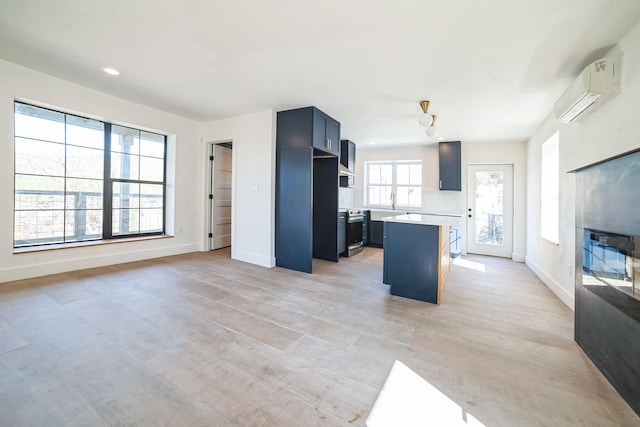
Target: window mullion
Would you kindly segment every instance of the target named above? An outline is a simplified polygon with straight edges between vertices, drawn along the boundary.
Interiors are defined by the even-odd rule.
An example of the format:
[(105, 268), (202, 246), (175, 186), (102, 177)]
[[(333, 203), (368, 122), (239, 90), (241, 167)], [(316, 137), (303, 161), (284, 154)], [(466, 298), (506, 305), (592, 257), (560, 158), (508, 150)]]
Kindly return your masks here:
[(395, 198), (397, 198), (397, 163), (394, 162), (392, 165), (392, 184), (391, 191)]
[(113, 187), (111, 177), (111, 123), (105, 123), (104, 132), (104, 150), (103, 199), (103, 239), (109, 239), (113, 237), (112, 232), (112, 195)]
[(67, 207), (67, 168), (68, 156), (67, 133), (67, 114), (64, 114), (64, 167), (63, 174), (64, 172), (63, 183), (63, 207), (62, 240), (63, 242), (67, 242), (67, 223), (66, 219)]

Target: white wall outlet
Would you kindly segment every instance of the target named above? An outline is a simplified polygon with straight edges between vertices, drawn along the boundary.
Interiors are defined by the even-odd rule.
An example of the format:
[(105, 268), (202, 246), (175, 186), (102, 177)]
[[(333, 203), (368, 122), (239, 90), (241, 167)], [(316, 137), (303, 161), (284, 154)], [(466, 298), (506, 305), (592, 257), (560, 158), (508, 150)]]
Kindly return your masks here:
[(181, 226), (180, 228), (179, 226), (177, 230), (179, 235), (182, 235), (184, 232), (184, 227)]
[(254, 191), (258, 191), (259, 187), (260, 186), (256, 183), (254, 183), (253, 185), (252, 183), (251, 190)]

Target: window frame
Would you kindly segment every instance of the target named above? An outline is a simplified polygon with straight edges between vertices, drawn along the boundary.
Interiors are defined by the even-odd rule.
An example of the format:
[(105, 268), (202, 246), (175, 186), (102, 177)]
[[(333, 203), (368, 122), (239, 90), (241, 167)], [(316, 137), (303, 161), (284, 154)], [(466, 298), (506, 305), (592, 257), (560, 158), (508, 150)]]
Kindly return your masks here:
[[(36, 250), (52, 246), (82, 244), (90, 242), (128, 240), (138, 237), (165, 236), (167, 220), (167, 134), (118, 124), (74, 113), (54, 109), (14, 98), (14, 136), (13, 146), (14, 152), (13, 173), (14, 177), (13, 230), (13, 248), (20, 251), (32, 249)], [(67, 181), (75, 177), (70, 176), (66, 167), (67, 158), (65, 154), (64, 176), (60, 177), (56, 175), (33, 175), (38, 176), (60, 178), (64, 182), (62, 211), (63, 215), (63, 230), (61, 238), (56, 241), (43, 240), (49, 238), (22, 240), (16, 240), (16, 215), (18, 204), (17, 181), (16, 176), (26, 174), (17, 172), (17, 139), (31, 139), (37, 141), (54, 144), (62, 144), (66, 153), (69, 144), (67, 136), (67, 120), (69, 116), (92, 121), (102, 123), (103, 144), (100, 150), (103, 157), (103, 173), (101, 179), (93, 178), (102, 181), (102, 225), (101, 236), (84, 239), (67, 240), (66, 225), (66, 212), (74, 210), (67, 207)], [(163, 144), (162, 155), (162, 181), (156, 181), (136, 179), (111, 178), (111, 160), (112, 154), (111, 145), (112, 135), (111, 131), (113, 125), (138, 131), (138, 135), (144, 132), (160, 136)], [(162, 217), (161, 230), (157, 231), (128, 233), (114, 235), (113, 218), (113, 186), (115, 182), (127, 182), (140, 185), (149, 184), (161, 186), (162, 190)], [(20, 136), (16, 135), (16, 125), (17, 105), (22, 105), (64, 115), (65, 134), (63, 142), (58, 142), (36, 138)], [(138, 154), (139, 158), (146, 157), (158, 159), (160, 157), (146, 156)], [(32, 211), (47, 211), (37, 206)], [(141, 226), (140, 220), (138, 220), (138, 231)], [(138, 206), (139, 211), (143, 208)]]
[[(370, 203), (370, 194), (369, 190), (370, 186), (386, 187), (390, 187), (395, 197), (394, 202), (397, 202), (398, 187), (419, 187), (420, 195), (420, 206), (411, 206), (395, 204), (395, 210), (399, 209), (409, 211), (420, 211), (422, 208), (422, 203), (423, 175), (422, 160), (417, 160), (404, 160), (382, 161), (375, 160), (371, 161), (364, 161), (365, 174), (364, 179), (364, 206), (368, 208), (381, 209), (391, 209), (391, 203), (378, 205)], [(421, 181), (419, 185), (414, 185), (398, 184), (397, 173), (397, 165), (420, 165)], [(370, 184), (370, 167), (373, 165), (391, 165), (392, 169), (391, 176), (392, 177), (391, 184)]]
[[(164, 235), (166, 228), (166, 171), (167, 139), (166, 135), (155, 132), (151, 132), (129, 126), (122, 125), (111, 123), (105, 123), (105, 154), (107, 151), (107, 146), (109, 155), (105, 155), (105, 186), (103, 194), (105, 198), (104, 203), (105, 208), (104, 215), (103, 233), (104, 239), (122, 239), (134, 237), (141, 237), (159, 235)], [(163, 182), (137, 179), (115, 178), (111, 178), (111, 157), (112, 127), (114, 125), (124, 128), (132, 129), (141, 132), (148, 132), (163, 136)], [(162, 230), (142, 233), (113, 234), (113, 187), (115, 183), (125, 183), (142, 185), (146, 184), (162, 186), (162, 198), (163, 202), (162, 215)], [(137, 209), (141, 210), (140, 205)]]

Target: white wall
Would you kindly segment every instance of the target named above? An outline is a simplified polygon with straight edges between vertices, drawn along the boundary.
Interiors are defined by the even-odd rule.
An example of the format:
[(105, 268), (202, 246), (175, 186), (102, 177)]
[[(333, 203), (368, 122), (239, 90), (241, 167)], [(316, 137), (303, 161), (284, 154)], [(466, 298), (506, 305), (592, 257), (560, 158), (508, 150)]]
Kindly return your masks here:
[(362, 205), (361, 203), (357, 204), (354, 203), (354, 187), (339, 187), (339, 208), (347, 208), (358, 207)]
[[(232, 258), (268, 267), (275, 266), (274, 234), (275, 184), (275, 113), (271, 110), (263, 112), (210, 122), (204, 125), (201, 151), (203, 159), (201, 163), (203, 172), (206, 170), (206, 147), (210, 142), (225, 141), (233, 141), (232, 187)], [(200, 188), (203, 195), (206, 191), (205, 182), (202, 178)], [(200, 209), (203, 213), (206, 209), (205, 198), (202, 197), (203, 202)], [(203, 236), (205, 236), (205, 222), (201, 222)], [(201, 242), (202, 248), (206, 247), (206, 239)]]
[[(622, 70), (622, 92), (599, 109), (578, 123), (564, 124), (557, 122), (553, 116), (548, 117), (539, 129), (528, 142), (527, 153), (528, 168), (527, 187), (527, 264), (569, 307), (574, 308), (575, 236), (575, 176), (567, 172), (612, 156), (640, 147), (640, 141), (638, 127), (638, 99), (640, 99), (640, 23), (618, 43), (611, 53), (622, 52), (624, 56)], [(540, 238), (540, 170), (541, 144), (556, 131), (559, 131), (560, 143), (560, 217), (559, 221), (560, 233), (558, 246)]]
[[(468, 142), (462, 141), (462, 191), (439, 191), (438, 144), (415, 146), (378, 148), (359, 147), (356, 156), (356, 185), (353, 190), (354, 197), (353, 201), (356, 206), (362, 206), (364, 199), (364, 161), (394, 160), (422, 160), (423, 164), (422, 213), (448, 213), (464, 215), (466, 211), (466, 164), (514, 164), (514, 242), (513, 259), (520, 262), (524, 261), (525, 248), (526, 196), (526, 144), (522, 142)], [(462, 225), (463, 240), (462, 249), (466, 253), (466, 222), (463, 218)]]
[[(193, 209), (193, 201), (199, 197), (198, 188), (194, 185), (199, 179), (199, 169), (192, 166), (198, 162), (200, 152), (198, 143), (201, 127), (199, 123), (93, 90), (4, 61), (0, 60), (0, 148), (0, 255), (0, 282), (93, 267), (193, 251), (198, 249), (199, 229), (192, 225), (201, 223), (201, 214)], [(13, 225), (14, 187), (13, 141), (14, 99), (31, 102), (67, 112), (71, 112), (90, 117), (168, 134), (167, 189), (167, 233), (183, 228), (183, 234), (165, 239), (17, 254), (13, 254)]]

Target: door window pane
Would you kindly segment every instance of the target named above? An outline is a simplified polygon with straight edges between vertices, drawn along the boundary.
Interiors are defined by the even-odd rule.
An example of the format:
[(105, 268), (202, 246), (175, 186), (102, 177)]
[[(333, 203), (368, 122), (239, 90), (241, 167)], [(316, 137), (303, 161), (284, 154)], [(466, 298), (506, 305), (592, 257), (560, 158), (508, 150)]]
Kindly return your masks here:
[(503, 246), (503, 218), (504, 210), (503, 206), (504, 184), (504, 173), (501, 171), (475, 171), (476, 188), (475, 219), (475, 242), (479, 244), (495, 245), (499, 246)]

